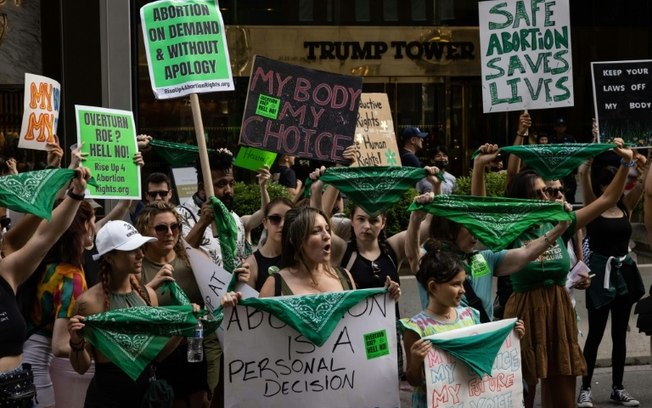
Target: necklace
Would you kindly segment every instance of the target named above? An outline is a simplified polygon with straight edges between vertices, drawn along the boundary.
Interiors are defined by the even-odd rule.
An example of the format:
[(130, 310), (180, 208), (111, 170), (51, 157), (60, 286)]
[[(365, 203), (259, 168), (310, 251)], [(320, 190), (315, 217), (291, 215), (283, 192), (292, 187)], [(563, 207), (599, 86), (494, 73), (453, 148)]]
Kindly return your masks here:
[(449, 307), (448, 313), (444, 313), (440, 314), (429, 308), (427, 308), (428, 311), (435, 316), (438, 316), (443, 317), (447, 320), (450, 320), (451, 316), (451, 311)]

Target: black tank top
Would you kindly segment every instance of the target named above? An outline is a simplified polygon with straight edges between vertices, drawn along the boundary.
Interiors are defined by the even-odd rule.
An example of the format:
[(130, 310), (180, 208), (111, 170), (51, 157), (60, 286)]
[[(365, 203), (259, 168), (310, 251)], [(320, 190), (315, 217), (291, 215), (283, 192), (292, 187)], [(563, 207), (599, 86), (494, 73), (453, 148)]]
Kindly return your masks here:
[(24, 341), (26, 336), (26, 323), (19, 309), (16, 297), (10, 285), (4, 278), (0, 276), (0, 357), (15, 356), (22, 354)]
[[(384, 287), (387, 275), (395, 282), (400, 283), (397, 267), (397, 258), (391, 247), (387, 245), (385, 251), (381, 251), (380, 255), (374, 262), (363, 257), (358, 253), (353, 264), (349, 270), (358, 289), (362, 289)], [(340, 265), (346, 268), (355, 249), (353, 242), (349, 242), (347, 248)]]
[(623, 217), (615, 218), (607, 218), (600, 216), (590, 222), (587, 226), (587, 235), (589, 238), (589, 245), (591, 250), (606, 256), (623, 256), (627, 254), (629, 242), (632, 231), (631, 223), (629, 221), (627, 213), (624, 211)]
[(262, 255), (258, 249), (253, 254), (256, 260), (257, 264), (257, 268), (258, 272), (257, 277), (255, 284), (255, 290), (260, 291), (268, 277), (272, 274), (268, 272), (271, 266), (279, 267), (281, 260), (281, 255), (272, 258), (268, 258)]

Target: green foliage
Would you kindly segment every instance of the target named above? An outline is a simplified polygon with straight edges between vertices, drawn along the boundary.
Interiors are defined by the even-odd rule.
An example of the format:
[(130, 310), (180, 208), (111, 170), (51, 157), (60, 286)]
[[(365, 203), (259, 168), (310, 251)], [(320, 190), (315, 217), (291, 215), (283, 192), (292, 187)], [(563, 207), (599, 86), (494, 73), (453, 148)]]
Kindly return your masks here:
[(391, 236), (406, 229), (408, 225), (410, 214), (407, 210), (417, 193), (414, 188), (410, 188), (403, 196), (401, 200), (395, 204), (386, 212), (387, 220), (385, 228), (385, 233), (387, 237)]
[[(485, 180), (487, 196), (494, 197), (504, 197), (506, 176), (506, 172), (501, 171), (499, 172), (490, 172), (485, 174)], [(461, 195), (471, 195), (471, 175), (468, 176), (458, 177), (456, 183), (454, 194)]]

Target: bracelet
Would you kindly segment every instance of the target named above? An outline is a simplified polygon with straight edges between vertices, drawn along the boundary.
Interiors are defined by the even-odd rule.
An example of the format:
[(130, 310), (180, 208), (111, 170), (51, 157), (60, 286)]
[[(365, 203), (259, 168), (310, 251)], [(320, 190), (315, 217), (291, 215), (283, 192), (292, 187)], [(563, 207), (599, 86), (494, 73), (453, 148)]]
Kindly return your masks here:
[(66, 195), (71, 198), (75, 200), (80, 201), (84, 200), (85, 196), (85, 194), (78, 194), (74, 193), (72, 188), (71, 188), (67, 190)]
[(635, 167), (636, 165), (636, 161), (634, 160), (627, 162), (623, 161), (625, 160), (621, 158), (620, 162), (622, 166), (627, 167)]
[(548, 235), (547, 237), (547, 232), (543, 235), (545, 243), (549, 246), (552, 246), (553, 244), (549, 239)]
[(523, 133), (516, 132), (516, 135), (520, 137), (526, 137), (526, 135), (527, 134)]
[(78, 352), (83, 351), (84, 349), (85, 343), (85, 339), (83, 339), (78, 342), (79, 343), (74, 343), (71, 341), (69, 341), (69, 345), (71, 349), (72, 350)]

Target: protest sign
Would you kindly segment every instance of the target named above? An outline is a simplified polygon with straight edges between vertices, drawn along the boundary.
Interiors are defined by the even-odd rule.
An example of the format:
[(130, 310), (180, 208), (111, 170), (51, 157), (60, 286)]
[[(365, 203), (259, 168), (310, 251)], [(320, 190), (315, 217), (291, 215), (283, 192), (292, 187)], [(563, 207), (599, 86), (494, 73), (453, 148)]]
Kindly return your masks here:
[(479, 2), (482, 86), (483, 90), (483, 109), (484, 113), (529, 109), (563, 107), (573, 106), (573, 86), (570, 18), (568, 0), (494, 0)]
[(652, 60), (634, 60), (630, 61), (591, 62), (593, 84), (595, 117), (598, 122), (598, 143), (611, 143), (615, 137), (622, 137), (627, 144), (638, 146), (652, 146), (652, 81), (650, 77), (652, 70)]
[(24, 110), (20, 136), (18, 143), (18, 147), (38, 150), (47, 150), (46, 144), (51, 143), (55, 141), (54, 137), (57, 132), (61, 86), (58, 82), (47, 77), (25, 73), (24, 106)]
[[(432, 408), (448, 406), (494, 407), (512, 407), (523, 406), (523, 391), (521, 367), (520, 341), (511, 328), (516, 319), (507, 319), (499, 321), (467, 327), (426, 337), (426, 339), (436, 339), (443, 342), (440, 346), (436, 343), (424, 360), (426, 382), (427, 406)], [(491, 369), (491, 377), (486, 374), (480, 376), (463, 361), (445, 351), (445, 340), (454, 341), (481, 335), (489, 336), (506, 328), (510, 331), (506, 336), (499, 334), (496, 350), (491, 351), (491, 347), (485, 347), (490, 341), (483, 342), (476, 349), (470, 348), (466, 350), (474, 357), (482, 356), (483, 353), (494, 352), (495, 356)], [(458, 344), (457, 350), (465, 349)]]
[(278, 154), (275, 153), (251, 147), (241, 146), (235, 159), (234, 165), (257, 172), (265, 165), (270, 170)]
[(91, 170), (93, 176), (98, 183), (98, 187), (88, 186), (87, 198), (141, 199), (140, 182), (140, 169), (134, 161), (134, 155), (138, 152), (133, 114), (129, 111), (79, 105), (75, 105), (75, 109), (77, 132), (77, 143), (81, 146), (81, 152), (88, 154), (83, 164)]
[[(215, 263), (200, 249), (193, 248), (188, 244), (184, 242), (184, 246), (187, 253), (190, 264), (205, 305), (206, 309), (211, 312), (220, 305), (220, 299), (225, 293), (232, 276), (233, 275)], [(244, 297), (258, 297), (258, 292), (249, 286), (243, 283), (236, 284), (236, 290), (242, 292)]]
[[(385, 292), (362, 300), (345, 312), (339, 312), (337, 325), (323, 345), (318, 346), (270, 313), (253, 307), (240, 305), (233, 308), (226, 308), (223, 324), (225, 328), (224, 343), (224, 357), (225, 407), (371, 407), (394, 408), (400, 406), (397, 367), (397, 350), (395, 322), (395, 303)], [(333, 308), (333, 304), (315, 304), (321, 315)], [(292, 296), (288, 301), (299, 303), (304, 296)]]
[(355, 132), (356, 156), (352, 166), (401, 166), (399, 151), (396, 140), (390, 108), (387, 95), (383, 93), (361, 93)]
[(142, 27), (152, 89), (157, 99), (175, 98), (193, 93), (200, 93), (235, 90), (232, 76), (223, 20), (216, 0), (188, 0), (183, 2), (164, 0), (147, 4), (140, 9)]
[(343, 150), (353, 143), (358, 107), (362, 84), (362, 78), (319, 71), (256, 56), (253, 64), (241, 130), (239, 144), (245, 145), (279, 153), (311, 159), (343, 163), (349, 162), (342, 157)]
[(179, 204), (182, 204), (193, 196), (194, 193), (197, 192), (197, 170), (193, 167), (182, 167), (178, 168), (172, 168), (173, 181)]

